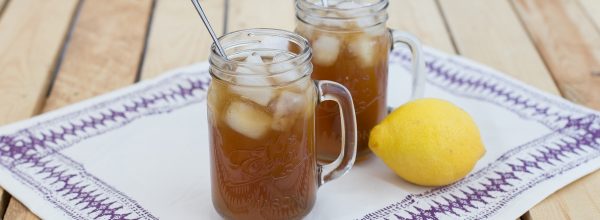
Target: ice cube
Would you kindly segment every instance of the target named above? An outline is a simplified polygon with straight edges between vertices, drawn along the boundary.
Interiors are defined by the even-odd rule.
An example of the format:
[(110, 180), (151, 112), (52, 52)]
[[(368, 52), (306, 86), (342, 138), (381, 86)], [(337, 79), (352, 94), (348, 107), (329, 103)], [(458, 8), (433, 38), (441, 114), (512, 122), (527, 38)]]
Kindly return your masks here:
[(301, 94), (296, 93), (288, 91), (283, 91), (279, 96), (275, 102), (273, 107), (274, 111), (273, 117), (273, 121), (270, 127), (275, 130), (282, 131), (288, 129), (299, 116), (298, 113), (302, 111), (307, 104), (306, 101), (306, 97)]
[(345, 10), (350, 9), (354, 9), (359, 8), (364, 6), (364, 5), (357, 3), (353, 1), (344, 1), (346, 2), (342, 2), (334, 6), (336, 7), (336, 8)]
[(245, 58), (244, 62), (252, 65), (240, 66), (239, 65), (236, 69), (237, 74), (238, 73), (249, 74), (265, 74), (267, 73), (266, 68), (263, 61), (261, 56), (256, 53), (251, 53), (250, 55)]
[(283, 52), (281, 53), (279, 53), (275, 55), (272, 59), (272, 61), (273, 63), (285, 61), (290, 59), (293, 58), (293, 55)]
[(371, 16), (366, 16), (368, 17), (362, 17), (357, 19), (356, 21), (356, 25), (361, 28), (366, 28), (374, 25), (377, 24), (376, 18)]
[(262, 48), (277, 49), (287, 50), (288, 48), (289, 41), (284, 38), (280, 37), (267, 37), (262, 40), (261, 41), (261, 46)]
[(236, 69), (236, 73), (251, 74), (255, 73), (256, 72), (258, 71), (254, 71), (249, 68), (241, 66), (238, 66)]
[(245, 60), (246, 63), (255, 64), (264, 64), (264, 63), (261, 56), (254, 52), (247, 56)]
[[(358, 3), (354, 1), (345, 1), (333, 6), (340, 10), (337, 12), (343, 17), (349, 17), (353, 18), (357, 16), (357, 12), (361, 14), (358, 16), (364, 17), (365, 10), (362, 8), (370, 4), (364, 2)], [(371, 16), (365, 16), (371, 18), (373, 17)], [(370, 10), (369, 11), (373, 13), (375, 13)]]
[(275, 75), (272, 77), (276, 84), (278, 84), (290, 82), (295, 80), (301, 77), (301, 75), (296, 66), (290, 63), (276, 63), (278, 64), (273, 64), (270, 69), (270, 72)]
[(267, 106), (270, 102), (271, 100), (274, 96), (274, 92), (272, 88), (266, 87), (259, 87), (255, 88), (253, 87), (235, 86), (231, 86), (231, 91), (239, 95), (243, 98), (251, 101), (255, 103), (263, 106)]
[(377, 47), (376, 42), (376, 41), (368, 37), (362, 37), (350, 44), (350, 52), (354, 55), (360, 58), (360, 63), (362, 67), (367, 67), (372, 66), (375, 54), (375, 48)]
[(288, 60), (294, 56), (286, 53), (280, 53), (275, 55), (272, 60), (273, 64), (271, 65), (269, 70), (271, 74), (277, 74), (272, 79), (277, 83), (283, 83), (290, 82), (297, 79), (301, 76), (296, 65)]
[(343, 20), (338, 19), (334, 19), (340, 16), (336, 13), (331, 13), (331, 15), (328, 15), (332, 18), (322, 19), (321, 24), (323, 26), (331, 27), (336, 28), (347, 28), (348, 26), (348, 22)]
[(339, 39), (335, 37), (327, 35), (320, 35), (317, 40), (313, 42), (313, 61), (319, 65), (328, 66), (333, 65), (337, 59), (340, 49), (341, 44)]
[(254, 139), (259, 139), (268, 131), (271, 124), (272, 118), (266, 113), (248, 104), (241, 102), (234, 102), (230, 104), (225, 113), (224, 119), (228, 126), (235, 131), (247, 137)]
[(263, 106), (267, 106), (271, 100), (275, 95), (273, 88), (269, 87), (273, 84), (265, 77), (263, 76), (242, 76), (235, 78), (236, 85), (230, 86), (231, 91), (236, 94), (237, 94), (243, 98), (251, 101)]
[(253, 75), (251, 76), (239, 76), (235, 78), (235, 80), (236, 84), (246, 86), (271, 86), (271, 84), (266, 75)]

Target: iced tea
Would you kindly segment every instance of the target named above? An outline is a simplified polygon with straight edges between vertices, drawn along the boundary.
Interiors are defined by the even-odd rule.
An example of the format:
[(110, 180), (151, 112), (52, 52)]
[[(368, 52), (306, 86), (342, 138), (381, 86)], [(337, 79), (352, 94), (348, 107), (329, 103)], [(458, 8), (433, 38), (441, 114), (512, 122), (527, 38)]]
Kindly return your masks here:
[[(354, 110), (350, 93), (340, 84), (328, 81), (313, 81), (310, 76), (312, 70), (311, 51), (307, 41), (294, 33), (271, 29), (251, 29), (231, 33), (221, 38), (224, 47), (228, 54), (227, 60), (217, 54), (213, 45), (210, 63), (210, 72), (213, 80), (208, 91), (208, 115), (210, 139), (212, 198), (215, 209), (226, 219), (299, 219), (308, 214), (315, 202), (318, 186), (343, 175), (352, 167), (356, 154), (356, 126), (354, 118)], [(345, 118), (343, 127), (346, 138), (343, 142), (344, 153), (339, 162), (326, 165), (317, 165), (315, 139), (315, 110), (317, 103), (324, 100), (334, 100), (339, 104)]]
[[(396, 31), (391, 32), (386, 26), (388, 0), (330, 0), (329, 5), (324, 6), (320, 0), (296, 0), (296, 16), (298, 20), (296, 28), (296, 32), (308, 39), (313, 49), (313, 79), (322, 80), (332, 80), (340, 83), (349, 89), (353, 97), (357, 120), (358, 144), (358, 157), (369, 152), (368, 145), (370, 130), (385, 117), (387, 113), (388, 55), (394, 42), (406, 44), (415, 52), (414, 63), (420, 64), (420, 44), (408, 33)], [(331, 104), (324, 104), (319, 106), (316, 114), (317, 122), (317, 149), (319, 158), (326, 161), (335, 159), (339, 153), (340, 135), (339, 112), (336, 106)], [(413, 90), (422, 88), (422, 79), (416, 78)], [(420, 68), (413, 68), (417, 76), (421, 77)], [(413, 94), (414, 98), (419, 96), (418, 92)]]
[[(298, 22), (296, 31), (301, 35), (307, 38), (313, 47), (313, 61), (314, 69), (312, 75), (313, 79), (337, 81), (349, 89), (353, 98), (356, 112), (358, 137), (358, 156), (369, 152), (368, 147), (369, 131), (386, 116), (386, 97), (388, 66), (388, 55), (390, 48), (390, 36), (383, 23), (370, 27), (362, 27), (355, 23), (347, 23), (339, 29), (332, 29), (331, 27), (315, 25)], [(320, 159), (332, 160), (339, 154), (340, 132), (340, 120), (339, 111), (336, 105), (329, 103), (325, 103), (317, 109), (317, 142), (320, 147), (318, 151)]]
[(276, 88), (270, 87), (249, 87), (226, 84), (218, 80), (214, 80), (210, 88), (210, 95), (208, 99), (213, 171), (213, 201), (217, 209), (225, 217), (236, 219), (299, 219), (310, 211), (315, 201), (317, 186), (317, 175), (314, 160), (315, 155), (314, 136), (314, 91), (309, 76), (288, 85)]

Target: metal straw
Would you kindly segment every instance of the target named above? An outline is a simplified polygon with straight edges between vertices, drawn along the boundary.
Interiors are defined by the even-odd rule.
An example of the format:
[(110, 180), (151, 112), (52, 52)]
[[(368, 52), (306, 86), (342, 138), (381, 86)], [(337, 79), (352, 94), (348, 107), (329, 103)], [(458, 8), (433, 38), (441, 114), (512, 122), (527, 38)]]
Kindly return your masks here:
[(199, 0), (191, 0), (195, 7), (198, 13), (209, 33), (213, 41), (217, 48), (217, 51), (221, 57), (222, 56), (225, 60), (229, 60), (228, 59), (223, 48), (218, 39), (206, 15), (199, 2)]

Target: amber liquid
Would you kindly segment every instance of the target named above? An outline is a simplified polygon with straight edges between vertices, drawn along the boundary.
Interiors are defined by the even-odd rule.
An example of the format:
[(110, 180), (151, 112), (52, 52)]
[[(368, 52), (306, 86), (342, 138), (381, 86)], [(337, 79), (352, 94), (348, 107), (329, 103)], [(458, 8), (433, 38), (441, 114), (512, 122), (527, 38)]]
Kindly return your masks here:
[(306, 77), (286, 86), (258, 88), (267, 90), (274, 97), (260, 105), (244, 95), (253, 93), (216, 79), (211, 84), (208, 97), (208, 116), (210, 127), (210, 140), (212, 193), (213, 204), (220, 215), (227, 219), (300, 219), (309, 213), (315, 201), (318, 184), (316, 165), (314, 127), (314, 109), (316, 93), (310, 77)]
[[(358, 140), (357, 155), (361, 156), (369, 153), (368, 143), (370, 130), (387, 115), (386, 96), (388, 69), (388, 55), (390, 48), (390, 36), (383, 26), (374, 28), (379, 30), (368, 29), (362, 32), (333, 32), (320, 29), (316, 27), (300, 23), (296, 31), (310, 41), (313, 48), (313, 62), (314, 67), (312, 78), (319, 80), (329, 80), (341, 83), (351, 92), (356, 112)], [(338, 107), (335, 103), (322, 103), (317, 109), (316, 118), (317, 142), (319, 159), (329, 161), (335, 159), (340, 154), (341, 138), (340, 115)], [(339, 42), (337, 53), (333, 52), (335, 47), (330, 45), (336, 42), (318, 42), (323, 35)], [(320, 58), (318, 53), (322, 53), (328, 56), (337, 54), (336, 59), (330, 57)]]

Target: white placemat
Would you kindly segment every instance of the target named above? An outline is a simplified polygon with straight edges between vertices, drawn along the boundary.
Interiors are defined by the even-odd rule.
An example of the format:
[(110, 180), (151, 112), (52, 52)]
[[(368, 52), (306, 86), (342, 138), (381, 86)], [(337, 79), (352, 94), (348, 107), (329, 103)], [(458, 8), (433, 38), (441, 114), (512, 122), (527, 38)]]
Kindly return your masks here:
[[(210, 176), (205, 91), (210, 81), (206, 62), (172, 71), (160, 78), (143, 82), (121, 90), (21, 122), (0, 128), (0, 185), (43, 219), (219, 219), (211, 204)], [(496, 71), (463, 58), (448, 55), (430, 48), (425, 48), (428, 77), (426, 96), (446, 99), (458, 105), (471, 114), (480, 128), (487, 152), (468, 177), (450, 186), (439, 188), (419, 187), (403, 181), (374, 156), (357, 164), (347, 175), (320, 188), (316, 204), (307, 219), (514, 219), (559, 188), (600, 167), (600, 113), (537, 90)], [(397, 51), (390, 58), (389, 105), (397, 106), (408, 99), (411, 78), (404, 69), (408, 64), (408, 55)]]

